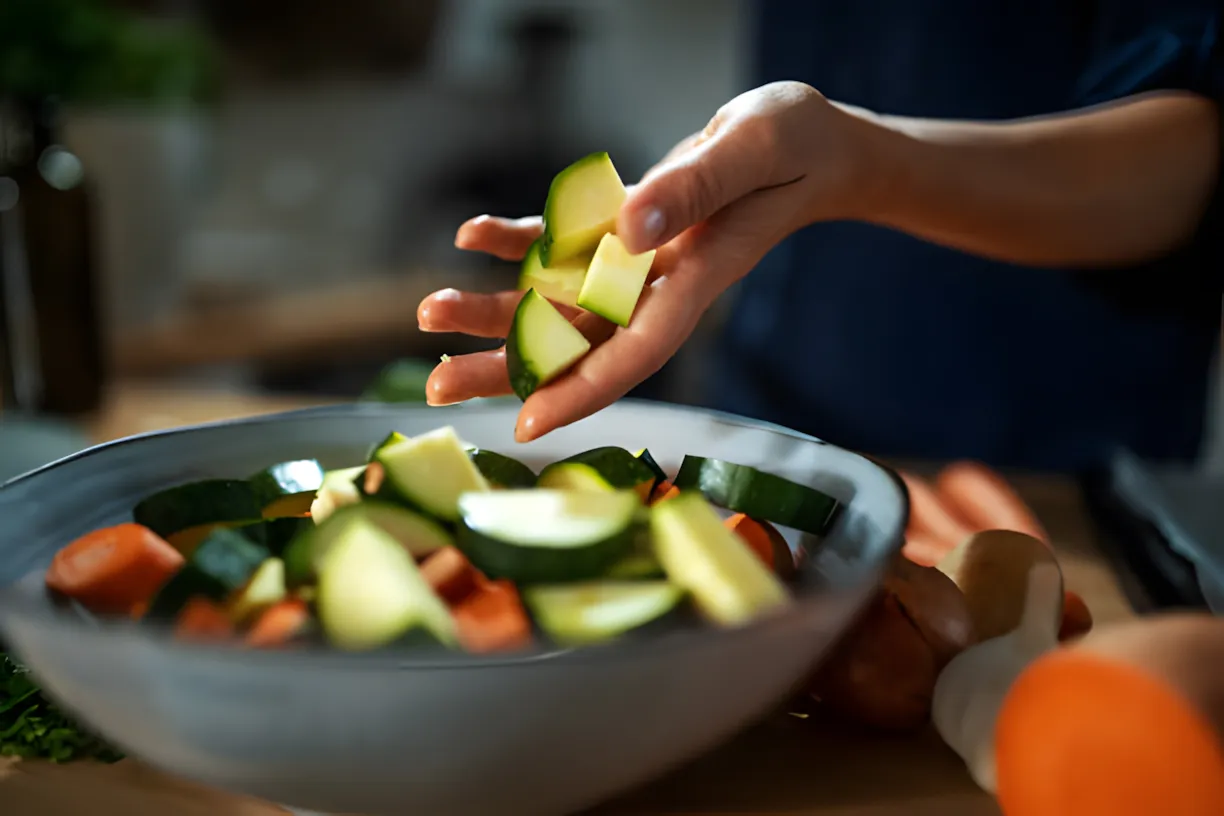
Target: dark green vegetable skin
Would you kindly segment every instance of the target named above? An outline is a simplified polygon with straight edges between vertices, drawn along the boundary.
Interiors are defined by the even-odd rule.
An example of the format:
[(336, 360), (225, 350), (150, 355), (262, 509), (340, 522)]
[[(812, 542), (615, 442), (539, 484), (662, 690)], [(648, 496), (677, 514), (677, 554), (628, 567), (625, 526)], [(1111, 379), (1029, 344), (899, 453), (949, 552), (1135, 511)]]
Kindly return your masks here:
[[(523, 363), (525, 357), (522, 353), (512, 354), (507, 352), (506, 357), (508, 375), (512, 390), (520, 400), (525, 401), (540, 385), (539, 377)], [(519, 312), (524, 309), (528, 298), (524, 297), (519, 303), (506, 340), (506, 348), (519, 349), (519, 334), (521, 321)]]
[(613, 446), (604, 446), (576, 454), (548, 465), (541, 474), (541, 478), (552, 467), (568, 464), (583, 464), (593, 468), (615, 489), (633, 489), (644, 483), (655, 484), (657, 475), (644, 460), (635, 456), (627, 450)]
[(537, 475), (528, 467), (517, 460), (492, 451), (472, 447), (469, 451), (470, 457), (487, 481), (494, 485), (510, 489), (535, 487)]
[(292, 495), (315, 492), (321, 487), (324, 474), (324, 470), (316, 460), (298, 460), (278, 464), (261, 471), (250, 478), (249, 482), (262, 509), (276, 501)]
[(171, 621), (192, 597), (201, 596), (220, 602), (247, 583), (255, 571), (272, 554), (267, 547), (253, 540), (239, 530), (223, 529), (213, 532), (199, 545), (188, 562), (166, 582), (153, 598), (144, 619), (155, 624)]
[(602, 541), (575, 548), (564, 548), (523, 546), (493, 539), (460, 523), (458, 533), (458, 546), (476, 568), (492, 579), (508, 579), (516, 583), (559, 583), (599, 578), (633, 550), (635, 530), (631, 527)]
[(673, 483), (680, 490), (697, 489), (712, 503), (738, 513), (816, 535), (823, 535), (833, 523), (839, 508), (837, 500), (821, 492), (778, 476), (749, 467), (715, 459), (686, 456)]
[(120, 752), (79, 727), (43, 695), (32, 676), (0, 648), (0, 756), (47, 760), (58, 763), (87, 759), (110, 763), (124, 758)]
[(247, 480), (218, 480), (193, 482), (159, 492), (141, 501), (133, 510), (133, 520), (163, 537), (195, 527), (219, 522), (254, 521), (261, 519), (263, 507), (255, 490)]

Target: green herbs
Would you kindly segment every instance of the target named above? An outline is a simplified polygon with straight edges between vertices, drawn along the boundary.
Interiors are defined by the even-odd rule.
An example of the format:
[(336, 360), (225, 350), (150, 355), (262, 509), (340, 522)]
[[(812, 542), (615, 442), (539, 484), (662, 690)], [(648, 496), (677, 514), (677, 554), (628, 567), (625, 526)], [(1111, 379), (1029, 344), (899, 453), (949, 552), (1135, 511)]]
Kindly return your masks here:
[(81, 730), (57, 708), (43, 696), (29, 672), (0, 651), (0, 756), (13, 756), (30, 759), (43, 759), (58, 763), (82, 759), (92, 759), (105, 762), (115, 762), (123, 757), (120, 753), (97, 738)]

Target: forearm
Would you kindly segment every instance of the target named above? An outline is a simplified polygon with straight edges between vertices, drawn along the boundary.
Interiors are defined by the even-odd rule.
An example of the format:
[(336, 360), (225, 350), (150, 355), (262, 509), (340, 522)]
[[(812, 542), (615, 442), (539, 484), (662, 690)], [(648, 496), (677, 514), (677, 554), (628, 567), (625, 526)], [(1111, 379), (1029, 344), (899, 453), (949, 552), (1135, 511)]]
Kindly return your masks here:
[(1114, 105), (1050, 117), (999, 123), (971, 123), (863, 115), (869, 123), (864, 136), (874, 141), (872, 177), (860, 217), (940, 244), (1006, 261), (1039, 266), (1109, 266), (1143, 261), (1170, 251), (1192, 235), (1214, 190), (1220, 158), (1219, 119), (1215, 103), (1195, 95), (1179, 93), (1137, 97)]

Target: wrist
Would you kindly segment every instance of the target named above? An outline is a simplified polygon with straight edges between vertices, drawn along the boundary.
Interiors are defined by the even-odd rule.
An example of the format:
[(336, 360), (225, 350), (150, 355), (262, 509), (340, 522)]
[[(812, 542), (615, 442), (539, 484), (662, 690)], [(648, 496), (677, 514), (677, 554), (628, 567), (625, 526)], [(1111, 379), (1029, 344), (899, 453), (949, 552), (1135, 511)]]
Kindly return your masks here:
[(836, 212), (815, 220), (850, 220), (881, 223), (890, 223), (903, 218), (909, 205), (916, 169), (935, 157), (925, 155), (924, 144), (912, 135), (892, 125), (890, 117), (859, 108), (837, 104), (836, 109), (845, 118), (847, 179)]

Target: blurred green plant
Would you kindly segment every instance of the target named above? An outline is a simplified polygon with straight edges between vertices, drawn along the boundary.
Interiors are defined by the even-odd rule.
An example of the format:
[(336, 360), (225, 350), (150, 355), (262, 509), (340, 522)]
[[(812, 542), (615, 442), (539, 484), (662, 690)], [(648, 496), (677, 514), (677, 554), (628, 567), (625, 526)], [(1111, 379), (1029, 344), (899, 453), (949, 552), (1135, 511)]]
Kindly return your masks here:
[(0, 0), (0, 96), (30, 99), (53, 97), (72, 104), (122, 104), (161, 105), (210, 101), (216, 95), (219, 79), (219, 60), (207, 33), (191, 24), (147, 19), (108, 5), (102, 0)]
[(394, 403), (424, 403), (426, 399), (426, 384), (434, 365), (426, 361), (415, 359), (400, 359), (386, 366), (364, 392), (362, 396), (363, 401)]

